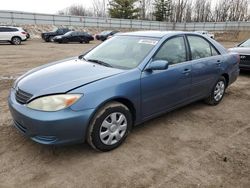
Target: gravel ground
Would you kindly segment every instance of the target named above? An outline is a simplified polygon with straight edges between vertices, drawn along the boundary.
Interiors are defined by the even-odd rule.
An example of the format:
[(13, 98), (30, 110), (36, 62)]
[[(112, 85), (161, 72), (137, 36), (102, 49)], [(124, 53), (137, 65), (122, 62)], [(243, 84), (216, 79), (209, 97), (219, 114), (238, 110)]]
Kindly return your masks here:
[[(0, 129), (0, 187), (92, 187), (96, 188), (129, 187), (160, 187), (164, 188), (169, 187), (217, 187), (234, 188), (239, 187), (250, 188), (250, 86), (250, 72), (242, 73), (236, 82), (228, 88), (224, 100), (216, 107), (207, 106), (202, 102), (197, 102), (152, 120), (134, 128), (124, 144), (116, 150), (106, 153), (99, 153), (94, 151), (86, 144), (58, 147), (45, 146), (37, 144), (21, 135), (12, 126), (12, 122), (7, 105), (7, 98), (13, 79), (32, 68), (45, 63), (77, 55), (97, 44), (97, 41), (89, 44), (51, 44), (36, 40), (27, 42), (20, 46), (0, 44), (0, 101)], [(224, 46), (229, 47), (235, 44), (226, 42)]]

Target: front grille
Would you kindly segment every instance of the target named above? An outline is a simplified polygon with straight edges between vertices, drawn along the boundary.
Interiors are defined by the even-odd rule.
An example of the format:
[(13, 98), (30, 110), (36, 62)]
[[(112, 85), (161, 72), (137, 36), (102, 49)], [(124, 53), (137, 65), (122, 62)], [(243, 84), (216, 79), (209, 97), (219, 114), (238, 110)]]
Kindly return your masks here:
[(240, 64), (245, 65), (249, 65), (250, 67), (250, 60), (242, 60), (241, 58)]
[(15, 97), (17, 102), (21, 104), (25, 104), (31, 99), (33, 95), (24, 91), (20, 89), (19, 88), (16, 92)]

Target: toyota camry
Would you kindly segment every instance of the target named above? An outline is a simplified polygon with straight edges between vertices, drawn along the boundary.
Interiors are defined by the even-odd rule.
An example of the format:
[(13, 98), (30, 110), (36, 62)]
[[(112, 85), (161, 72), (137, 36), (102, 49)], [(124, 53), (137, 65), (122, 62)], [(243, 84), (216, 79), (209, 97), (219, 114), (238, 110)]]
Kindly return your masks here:
[(133, 126), (134, 126), (165, 113), (198, 100), (203, 100), (210, 105), (218, 105), (223, 98), (226, 88), (236, 80), (239, 73), (239, 55), (235, 53), (229, 53), (224, 47), (214, 40), (196, 33), (186, 32), (171, 32), (146, 31), (142, 32), (120, 33), (91, 50), (79, 56), (44, 65), (28, 72), (15, 81), (11, 89), (9, 99), (9, 108), (13, 118), (14, 126), (22, 133), (33, 140), (42, 144), (53, 145), (79, 143), (87, 141), (94, 149), (101, 151), (110, 151), (123, 143)]

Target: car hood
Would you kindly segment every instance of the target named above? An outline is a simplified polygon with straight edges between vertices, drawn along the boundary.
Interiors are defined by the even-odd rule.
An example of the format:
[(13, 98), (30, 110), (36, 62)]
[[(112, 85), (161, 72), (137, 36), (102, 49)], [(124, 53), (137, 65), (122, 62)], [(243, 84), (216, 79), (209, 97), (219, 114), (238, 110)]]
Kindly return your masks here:
[(248, 47), (237, 47), (233, 48), (230, 48), (229, 51), (233, 52), (237, 52), (237, 53), (246, 55), (250, 55), (250, 48)]
[(33, 95), (33, 97), (57, 93), (65, 93), (74, 89), (93, 82), (115, 75), (124, 72), (125, 70), (118, 69), (107, 67), (100, 65), (84, 61), (77, 58), (74, 58), (64, 61), (57, 62), (37, 68), (27, 73), (21, 77), (16, 82), (14, 87), (17, 89), (18, 88)]

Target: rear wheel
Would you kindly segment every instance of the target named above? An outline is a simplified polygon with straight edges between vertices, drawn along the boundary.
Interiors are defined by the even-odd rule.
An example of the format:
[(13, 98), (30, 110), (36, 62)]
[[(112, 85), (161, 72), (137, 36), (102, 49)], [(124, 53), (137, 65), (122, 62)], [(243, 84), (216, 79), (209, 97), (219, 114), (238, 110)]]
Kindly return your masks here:
[(224, 77), (220, 77), (219, 80), (218, 80), (213, 88), (213, 89), (210, 94), (210, 96), (206, 99), (205, 100), (206, 103), (210, 105), (216, 105), (220, 103), (220, 102), (223, 98), (225, 93), (226, 87), (226, 81)]
[(21, 39), (18, 37), (14, 37), (11, 39), (11, 43), (14, 45), (20, 45), (21, 43)]
[(126, 138), (132, 126), (132, 117), (130, 112), (128, 108), (124, 105), (120, 103), (116, 102), (113, 102), (106, 105), (99, 110), (94, 117), (91, 123), (88, 131), (87, 140), (90, 145), (95, 149), (101, 151), (109, 151), (114, 149), (121, 145)]

